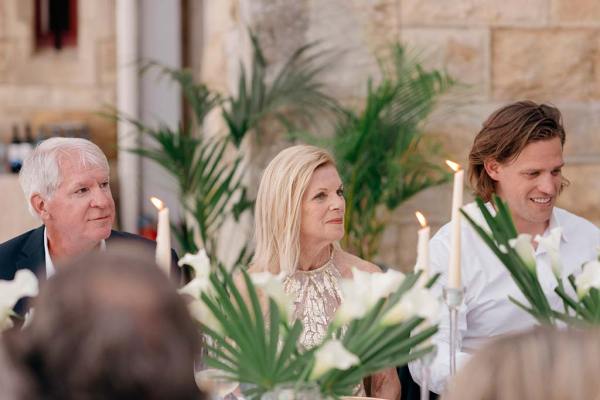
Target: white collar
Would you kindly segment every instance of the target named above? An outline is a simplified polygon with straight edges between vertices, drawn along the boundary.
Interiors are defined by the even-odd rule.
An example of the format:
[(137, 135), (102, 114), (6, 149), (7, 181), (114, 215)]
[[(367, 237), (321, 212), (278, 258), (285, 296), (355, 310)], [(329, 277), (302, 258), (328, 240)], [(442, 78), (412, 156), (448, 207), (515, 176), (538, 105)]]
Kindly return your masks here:
[[(51, 258), (48, 246), (47, 231), (44, 226), (44, 246), (45, 258), (46, 280), (53, 276), (57, 272)], [(100, 243), (100, 251), (106, 251), (106, 242), (103, 238)]]

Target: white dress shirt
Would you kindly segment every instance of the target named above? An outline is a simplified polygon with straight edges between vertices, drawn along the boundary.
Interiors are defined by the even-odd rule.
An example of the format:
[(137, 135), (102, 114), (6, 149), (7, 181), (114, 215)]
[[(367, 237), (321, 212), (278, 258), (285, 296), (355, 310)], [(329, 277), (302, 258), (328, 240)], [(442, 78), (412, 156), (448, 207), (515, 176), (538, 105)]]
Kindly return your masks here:
[[(464, 302), (458, 313), (458, 331), (459, 349), (456, 354), (457, 370), (467, 361), (472, 353), (492, 338), (508, 333), (529, 329), (536, 324), (535, 319), (508, 299), (509, 295), (526, 305), (529, 304), (519, 290), (507, 269), (463, 217), (461, 225), (461, 262), (462, 284), (465, 289)], [(554, 227), (562, 226), (562, 235), (560, 245), (560, 254), (563, 268), (561, 277), (565, 278), (572, 273), (580, 273), (582, 263), (597, 258), (600, 241), (600, 230), (590, 222), (555, 206), (547, 229), (543, 236), (547, 236)], [(438, 349), (436, 357), (431, 365), (429, 386), (431, 391), (441, 393), (444, 389), (449, 372), (449, 317), (447, 307), (443, 304), (439, 322), (439, 332), (432, 338)], [(442, 274), (433, 289), (441, 297), (442, 289), (447, 284), (451, 234), (451, 224), (445, 224), (430, 241), (430, 266), (432, 275), (438, 272)], [(558, 310), (562, 309), (562, 301), (554, 292), (557, 282), (551, 270), (549, 254), (539, 245), (535, 253), (537, 264), (538, 279), (553, 308)], [(474, 202), (464, 207), (465, 211), (474, 218), (476, 222), (483, 221), (483, 216)], [(421, 384), (421, 370), (418, 362), (413, 362), (409, 366), (413, 378), (417, 383)], [(570, 288), (570, 284), (565, 284), (565, 288)]]
[[(51, 258), (48, 247), (48, 242), (46, 228), (44, 228), (44, 242), (45, 260), (46, 280), (53, 276), (57, 272)], [(106, 243), (104, 239), (100, 243), (100, 251), (106, 251)]]

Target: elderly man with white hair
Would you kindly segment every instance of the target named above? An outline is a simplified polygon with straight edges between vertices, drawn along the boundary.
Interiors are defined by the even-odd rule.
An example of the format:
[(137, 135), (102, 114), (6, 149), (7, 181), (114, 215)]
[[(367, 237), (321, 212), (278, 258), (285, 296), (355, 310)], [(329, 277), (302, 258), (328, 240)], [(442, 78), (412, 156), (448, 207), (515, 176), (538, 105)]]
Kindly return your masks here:
[[(74, 258), (94, 250), (104, 250), (111, 241), (118, 239), (146, 242), (150, 251), (154, 249), (154, 242), (142, 238), (136, 235), (111, 230), (115, 217), (115, 205), (109, 185), (109, 166), (106, 157), (99, 147), (88, 140), (77, 138), (51, 138), (39, 144), (24, 162), (19, 178), (31, 212), (40, 219), (43, 225), (36, 229), (31, 230), (0, 245), (0, 279), (12, 280), (19, 269), (30, 269), (42, 280), (47, 279), (60, 270), (62, 264)], [(174, 254), (173, 261), (178, 260)]]

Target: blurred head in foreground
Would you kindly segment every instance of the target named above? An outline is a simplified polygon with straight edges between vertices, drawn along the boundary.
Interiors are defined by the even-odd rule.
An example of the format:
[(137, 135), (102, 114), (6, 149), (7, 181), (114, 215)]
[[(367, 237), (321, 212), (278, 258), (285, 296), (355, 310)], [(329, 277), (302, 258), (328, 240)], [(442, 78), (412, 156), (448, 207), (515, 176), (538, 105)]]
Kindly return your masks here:
[(447, 392), (442, 398), (446, 400), (513, 400), (517, 399), (542, 400), (600, 399), (600, 381), (597, 376), (600, 369), (600, 333), (597, 329), (581, 330), (561, 330), (539, 327), (534, 330), (504, 337), (492, 343), (474, 355), (471, 359), (449, 384)]
[(194, 357), (198, 352), (199, 340), (196, 329), (182, 300), (173, 286), (151, 259), (142, 257), (144, 253), (133, 247), (123, 247), (102, 253), (90, 254), (78, 260), (46, 283), (34, 304), (35, 312), (31, 325), (23, 331), (7, 338), (7, 348), (16, 364), (20, 364), (29, 382), (30, 398), (61, 399), (202, 399), (195, 384), (193, 370)]

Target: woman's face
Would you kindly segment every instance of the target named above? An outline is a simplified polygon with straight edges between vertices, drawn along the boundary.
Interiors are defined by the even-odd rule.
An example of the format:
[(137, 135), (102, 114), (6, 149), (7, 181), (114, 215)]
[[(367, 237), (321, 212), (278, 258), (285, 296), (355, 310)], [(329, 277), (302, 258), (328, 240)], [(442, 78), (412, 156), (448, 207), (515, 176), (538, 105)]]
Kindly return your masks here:
[(304, 193), (301, 204), (301, 218), (300, 237), (301, 243), (307, 244), (309, 243), (328, 242), (330, 243), (341, 239), (344, 234), (344, 223), (345, 201), (343, 193), (343, 186), (339, 175), (335, 167), (331, 164), (327, 164), (315, 170)]

